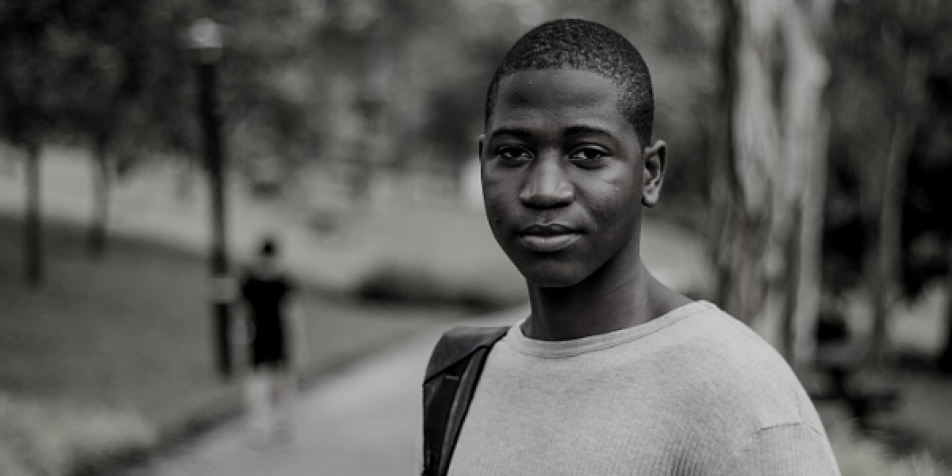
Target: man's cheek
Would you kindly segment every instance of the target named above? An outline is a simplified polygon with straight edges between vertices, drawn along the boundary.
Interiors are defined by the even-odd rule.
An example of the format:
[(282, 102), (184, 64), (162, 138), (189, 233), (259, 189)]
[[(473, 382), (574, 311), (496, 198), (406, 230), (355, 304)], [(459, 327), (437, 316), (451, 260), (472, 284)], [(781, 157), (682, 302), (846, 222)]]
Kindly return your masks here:
[(487, 217), (493, 226), (499, 226), (503, 225), (507, 218), (507, 209), (505, 200), (500, 199), (499, 193), (491, 189), (484, 189), (484, 200)]
[(505, 221), (502, 215), (502, 211), (493, 207), (488, 201), (486, 207), (487, 219), (489, 223), (490, 229), (498, 245), (504, 249), (507, 248), (505, 241), (505, 234), (503, 230)]

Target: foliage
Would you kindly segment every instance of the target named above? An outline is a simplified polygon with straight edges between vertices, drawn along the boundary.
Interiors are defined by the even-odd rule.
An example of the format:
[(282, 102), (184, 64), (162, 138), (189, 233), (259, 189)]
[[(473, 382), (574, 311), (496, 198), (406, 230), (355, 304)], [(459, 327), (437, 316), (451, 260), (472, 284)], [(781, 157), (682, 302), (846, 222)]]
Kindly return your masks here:
[(930, 52), (928, 76), (923, 89), (925, 106), (915, 134), (907, 171), (902, 217), (901, 289), (907, 299), (916, 298), (928, 283), (947, 274), (949, 259), (940, 252), (952, 238), (940, 205), (949, 199), (944, 179), (952, 165), (952, 146), (946, 137), (952, 114), (949, 64), (952, 54), (949, 48), (949, 22), (952, 15), (946, 2), (938, 2), (933, 21), (925, 26), (910, 20), (899, 3), (874, 1), (842, 5), (838, 12), (833, 91), (831, 98), (834, 113), (829, 172), (829, 197), (826, 204), (827, 225), (825, 239), (824, 283), (829, 283), (831, 292), (842, 294), (860, 286), (864, 250), (875, 233), (869, 226), (869, 209), (881, 187), (884, 152), (889, 146), (889, 133), (893, 119), (909, 100), (900, 85), (906, 48), (916, 44)]
[[(4, 136), (16, 144), (29, 135), (44, 140), (90, 135), (129, 136), (128, 143), (141, 142), (153, 131), (183, 127), (182, 117), (161, 117), (181, 105), (183, 58), (179, 36), (183, 18), (180, 2), (113, 2), (94, 0), (75, 2), (45, 0), (4, 2), (0, 15), (4, 35), (0, 36), (4, 58), (0, 73), (6, 87), (0, 93), (6, 114)], [(153, 134), (151, 144), (161, 143)]]
[(844, 423), (829, 429), (828, 433), (842, 476), (929, 476), (947, 474), (947, 469), (937, 459), (927, 452), (921, 452), (908, 456), (897, 458), (886, 448), (878, 442), (860, 434), (850, 424)]
[(3, 137), (18, 146), (38, 142), (40, 132), (49, 127), (48, 121), (56, 115), (52, 107), (56, 99), (57, 85), (55, 81), (63, 77), (55, 61), (44, 61), (54, 50), (52, 42), (56, 39), (52, 32), (54, 25), (57, 21), (57, 10), (61, 7), (56, 0), (44, 0), (36, 2), (4, 2), (0, 9), (0, 93), (2, 112), (0, 128)]
[(952, 189), (948, 185), (952, 180), (952, 143), (948, 133), (952, 128), (952, 67), (952, 50), (947, 49), (936, 53), (935, 67), (928, 81), (930, 104), (921, 123), (912, 153), (903, 213), (903, 291), (908, 298), (916, 298), (931, 284), (952, 273), (952, 259), (948, 251), (952, 244), (952, 222), (948, 218), (947, 204), (952, 203)]
[(156, 428), (139, 415), (114, 409), (90, 407), (84, 407), (66, 402), (58, 402), (41, 399), (21, 399), (0, 393), (0, 470), (5, 475), (15, 476), (54, 475), (68, 475), (93, 465), (101, 465), (106, 461), (126, 458), (155, 444), (157, 436)]

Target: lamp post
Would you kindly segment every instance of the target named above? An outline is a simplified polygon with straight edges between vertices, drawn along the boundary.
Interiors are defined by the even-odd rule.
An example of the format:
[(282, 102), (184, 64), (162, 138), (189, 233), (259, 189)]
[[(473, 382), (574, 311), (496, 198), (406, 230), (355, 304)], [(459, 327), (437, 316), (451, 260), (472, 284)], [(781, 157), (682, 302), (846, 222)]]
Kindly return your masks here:
[(188, 32), (189, 45), (195, 65), (199, 90), (198, 99), (198, 108), (203, 136), (205, 164), (209, 180), (211, 204), (211, 247), (210, 266), (213, 294), (213, 336), (217, 368), (222, 377), (229, 378), (232, 372), (232, 362), (230, 348), (230, 308), (233, 284), (229, 276), (229, 265), (226, 244), (226, 236), (224, 184), (225, 178), (223, 173), (225, 156), (221, 131), (221, 110), (218, 100), (218, 66), (223, 47), (221, 29), (219, 25), (211, 19), (203, 18), (193, 23)]

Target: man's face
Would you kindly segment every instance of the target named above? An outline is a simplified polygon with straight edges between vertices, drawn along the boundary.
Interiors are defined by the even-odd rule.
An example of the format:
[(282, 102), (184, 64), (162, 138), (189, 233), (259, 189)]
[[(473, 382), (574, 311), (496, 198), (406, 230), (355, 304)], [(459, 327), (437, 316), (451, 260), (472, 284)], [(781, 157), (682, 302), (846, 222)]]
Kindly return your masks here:
[[(636, 265), (643, 189), (647, 183), (652, 188), (633, 126), (618, 111), (619, 89), (613, 82), (595, 73), (577, 70), (533, 70), (513, 73), (500, 81), (494, 109), (484, 136), (480, 137), (480, 157), (484, 197), (489, 223), (496, 240), (530, 284), (545, 287), (571, 286), (582, 281), (611, 260), (624, 260), (623, 265)], [(656, 163), (660, 154), (657, 184), (660, 188), (660, 172), (663, 167), (664, 144), (659, 142), (661, 151), (650, 152)]]

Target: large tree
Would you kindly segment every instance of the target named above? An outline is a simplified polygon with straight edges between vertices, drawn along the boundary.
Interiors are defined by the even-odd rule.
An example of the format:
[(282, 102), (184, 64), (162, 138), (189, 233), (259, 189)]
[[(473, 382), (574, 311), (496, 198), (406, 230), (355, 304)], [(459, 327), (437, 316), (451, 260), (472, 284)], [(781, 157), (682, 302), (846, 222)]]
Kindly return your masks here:
[(942, 99), (941, 79), (949, 54), (942, 46), (948, 43), (948, 7), (935, 0), (916, 0), (907, 2), (871, 1), (842, 7), (837, 18), (838, 34), (836, 45), (837, 68), (834, 81), (835, 131), (832, 147), (836, 152), (831, 171), (835, 195), (826, 210), (830, 221), (827, 232), (828, 265), (823, 273), (830, 278), (831, 292), (842, 294), (859, 289), (871, 316), (870, 358), (880, 363), (889, 355), (888, 322), (894, 303), (915, 298), (926, 282), (943, 277), (947, 258), (928, 255), (922, 245), (942, 237), (944, 219), (927, 212), (935, 193), (932, 178), (921, 173), (922, 168), (941, 176), (941, 164), (949, 157), (935, 138), (945, 134), (935, 132), (950, 107)]
[(62, 129), (84, 139), (91, 151), (94, 188), (92, 217), (86, 246), (92, 255), (99, 256), (105, 250), (111, 182), (117, 168), (123, 170), (158, 149), (171, 147), (183, 123), (179, 117), (166, 117), (169, 111), (187, 107), (182, 91), (188, 83), (182, 72), (187, 69), (179, 39), (184, 22), (182, 13), (173, 2), (146, 1), (122, 2), (88, 0), (65, 4), (62, 14), (64, 35), (72, 47), (58, 59), (72, 81), (64, 92)]
[(894, 103), (888, 134), (888, 144), (881, 159), (885, 169), (881, 173), (870, 167), (857, 168), (865, 179), (861, 212), (867, 232), (867, 237), (863, 270), (867, 280), (866, 289), (873, 315), (873, 325), (870, 345), (872, 359), (883, 359), (888, 346), (887, 333), (887, 320), (901, 280), (900, 255), (901, 245), (902, 207), (909, 158), (912, 152), (914, 134), (919, 125), (926, 102), (924, 94), (932, 51), (929, 33), (935, 18), (937, 0), (915, 0), (889, 5), (892, 15), (882, 17), (882, 21), (886, 23), (878, 55), (882, 65), (891, 65), (894, 72), (891, 76), (888, 67), (883, 69), (883, 77), (888, 78), (898, 92)]
[(717, 299), (729, 312), (755, 327), (791, 359), (796, 340), (801, 358), (810, 358), (810, 331), (819, 306), (819, 274), (820, 244), (828, 115), (824, 100), (829, 74), (826, 46), (834, 3), (830, 0), (775, 0), (754, 2), (731, 0), (723, 2), (725, 14), (722, 59), (724, 79), (721, 126), (711, 128), (717, 148), (712, 169), (711, 197), (714, 207), (710, 248), (718, 285)]
[(11, 0), (0, 5), (0, 106), (1, 112), (0, 135), (26, 154), (26, 196), (24, 239), (25, 279), (32, 286), (40, 286), (44, 277), (41, 219), (41, 190), (40, 169), (41, 149), (52, 130), (51, 122), (56, 115), (59, 95), (67, 83), (58, 59), (62, 49), (69, 46), (63, 41), (61, 15), (62, 3), (57, 0)]
[[(952, 180), (952, 139), (949, 135), (952, 126), (952, 49), (935, 47), (924, 92), (927, 97), (912, 145), (902, 211), (901, 263), (902, 295), (909, 300), (915, 299), (935, 285), (943, 290), (946, 296), (944, 314), (946, 329), (944, 344), (938, 356), (938, 367), (948, 373), (952, 373), (952, 226), (947, 207), (952, 201), (952, 189), (948, 185)], [(939, 18), (945, 18), (946, 25), (935, 25), (930, 35), (936, 44), (948, 44), (952, 37), (952, 19), (939, 13)]]

